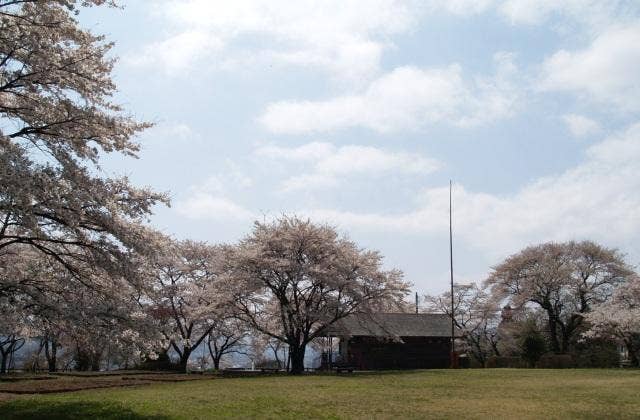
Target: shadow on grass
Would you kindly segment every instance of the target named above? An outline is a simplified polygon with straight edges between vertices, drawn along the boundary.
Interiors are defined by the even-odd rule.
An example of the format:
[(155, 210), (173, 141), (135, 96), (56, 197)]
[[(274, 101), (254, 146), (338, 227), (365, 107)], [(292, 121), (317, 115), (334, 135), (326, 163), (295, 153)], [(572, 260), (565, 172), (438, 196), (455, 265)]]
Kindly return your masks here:
[(355, 371), (352, 373), (342, 372), (344, 373), (329, 372), (325, 374), (324, 373), (319, 375), (339, 377), (372, 377), (376, 376), (397, 375), (404, 375), (404, 376), (416, 374), (433, 373), (439, 373), (446, 370), (444, 369), (413, 369), (409, 370), (387, 369), (385, 370), (377, 370)]
[(170, 417), (157, 415), (146, 415), (137, 413), (127, 408), (110, 403), (90, 402), (57, 402), (30, 400), (26, 399), (24, 400), (15, 400), (6, 404), (0, 405), (0, 418), (7, 420), (12, 419), (85, 419), (94, 418), (103, 419), (158, 420), (167, 419)]

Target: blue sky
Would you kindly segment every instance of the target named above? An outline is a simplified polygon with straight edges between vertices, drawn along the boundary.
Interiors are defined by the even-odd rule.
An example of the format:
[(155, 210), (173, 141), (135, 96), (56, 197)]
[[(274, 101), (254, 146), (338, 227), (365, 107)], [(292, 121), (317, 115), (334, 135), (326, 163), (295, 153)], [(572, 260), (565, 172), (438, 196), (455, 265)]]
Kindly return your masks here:
[(251, 231), (251, 222), (293, 213), (330, 223), (364, 247), (381, 250), (389, 267), (401, 268), (418, 292), (439, 292), (446, 287), (448, 276), (448, 180), (454, 180), (454, 252), (456, 281), (481, 281), (492, 265), (527, 245), (550, 240), (591, 239), (624, 251), (633, 265), (640, 263), (640, 10), (639, 2), (586, 0), (314, 1), (281, 1), (128, 0), (124, 10), (97, 8), (80, 13), (81, 24), (117, 43), (113, 53), (120, 58), (114, 73), (120, 91), (116, 99), (138, 118), (157, 123), (139, 138), (143, 148), (139, 160), (109, 155), (103, 168), (110, 174), (127, 175), (137, 184), (172, 194), (172, 208), (158, 208), (151, 223), (176, 237), (221, 242), (232, 242)]

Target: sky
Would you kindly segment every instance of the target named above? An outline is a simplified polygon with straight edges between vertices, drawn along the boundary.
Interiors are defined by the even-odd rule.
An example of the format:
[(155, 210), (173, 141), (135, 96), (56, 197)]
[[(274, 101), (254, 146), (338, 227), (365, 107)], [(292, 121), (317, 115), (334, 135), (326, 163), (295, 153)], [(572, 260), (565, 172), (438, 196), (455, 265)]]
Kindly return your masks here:
[(281, 1), (273, 0), (125, 0), (123, 9), (94, 8), (80, 12), (80, 24), (114, 42), (116, 101), (137, 119), (156, 123), (139, 137), (142, 148), (138, 159), (109, 154), (102, 163), (106, 175), (128, 175), (132, 182), (171, 194), (171, 208), (157, 207), (150, 223), (169, 235), (213, 242), (233, 242), (250, 233), (253, 222), (294, 214), (332, 225), (364, 248), (377, 249), (384, 255), (386, 268), (400, 268), (419, 293), (438, 293), (446, 289), (449, 281), (448, 207), (449, 180), (453, 181), (454, 276), (457, 283), (481, 282), (494, 265), (528, 245), (545, 242), (589, 239), (624, 252), (632, 266), (640, 264), (640, 2), (608, 0), (421, 0)]

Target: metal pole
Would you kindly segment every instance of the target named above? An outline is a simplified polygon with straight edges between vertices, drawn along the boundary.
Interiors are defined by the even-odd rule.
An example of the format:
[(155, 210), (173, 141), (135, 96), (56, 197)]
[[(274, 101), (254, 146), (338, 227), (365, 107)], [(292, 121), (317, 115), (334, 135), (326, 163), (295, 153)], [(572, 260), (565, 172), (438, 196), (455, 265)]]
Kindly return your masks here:
[(454, 291), (453, 268), (452, 243), (452, 182), (450, 179), (449, 210), (449, 233), (450, 245), (449, 249), (450, 253), (450, 281), (451, 303), (451, 349), (450, 360), (451, 368), (456, 368), (455, 357), (455, 321), (454, 314), (455, 310), (454, 305)]

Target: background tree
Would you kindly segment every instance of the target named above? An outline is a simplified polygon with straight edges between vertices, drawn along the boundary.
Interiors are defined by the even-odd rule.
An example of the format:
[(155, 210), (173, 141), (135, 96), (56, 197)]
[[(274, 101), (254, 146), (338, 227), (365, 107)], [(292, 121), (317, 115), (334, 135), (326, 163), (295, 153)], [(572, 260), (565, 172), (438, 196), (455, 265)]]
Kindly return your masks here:
[[(8, 265), (0, 264), (0, 298), (6, 302), (8, 314), (20, 314), (18, 322), (31, 338), (40, 342), (40, 352), (44, 351), (50, 371), (56, 371), (58, 354), (63, 350), (68, 353), (74, 352), (84, 360), (94, 359), (96, 363), (80, 363), (84, 369), (99, 368), (98, 352), (107, 349), (121, 350), (126, 347), (129, 351), (145, 351), (158, 340), (157, 331), (149, 328), (149, 317), (139, 311), (137, 302), (139, 275), (131, 271), (127, 279), (110, 274), (98, 267), (84, 266), (73, 275), (54, 258), (35, 252), (30, 247), (20, 246), (13, 249), (9, 258), (2, 260), (14, 264)], [(93, 357), (86, 356), (93, 351)]]
[(640, 277), (634, 276), (630, 281), (617, 287), (610, 300), (595, 307), (593, 311), (585, 316), (590, 328), (583, 334), (588, 338), (597, 337), (615, 340), (626, 347), (631, 364), (636, 367), (640, 366)]
[(538, 306), (545, 312), (551, 349), (556, 353), (567, 353), (573, 339), (579, 334), (585, 314), (595, 305), (602, 303), (610, 296), (615, 286), (623, 282), (632, 275), (632, 271), (618, 250), (605, 248), (590, 241), (583, 242), (547, 243), (526, 248), (517, 254), (510, 256), (502, 263), (493, 269), (486, 283), (498, 300), (507, 300), (515, 309), (530, 304)]
[[(489, 356), (493, 355), (500, 356), (498, 346), (499, 336), (498, 332), (499, 312), (496, 304), (487, 293), (473, 283), (466, 285), (454, 284), (454, 305), (453, 312), (455, 325), (460, 330), (468, 352), (484, 367)], [(451, 305), (451, 292), (446, 292), (437, 296), (425, 295), (426, 310), (441, 313), (451, 316), (452, 312)]]
[(20, 307), (6, 298), (0, 298), (0, 374), (5, 374), (10, 367), (12, 359), (15, 353), (23, 347), (26, 341), (25, 340), (30, 334), (24, 321), (24, 313), (15, 309)]
[(214, 325), (209, 334), (207, 341), (207, 345), (215, 370), (219, 370), (222, 357), (229, 354), (241, 352), (241, 348), (248, 333), (246, 325), (241, 321), (233, 317), (223, 317), (218, 320), (214, 321)]
[(382, 257), (378, 252), (360, 250), (352, 241), (339, 237), (334, 228), (324, 225), (316, 225), (296, 217), (284, 217), (272, 223), (255, 223), (253, 233), (241, 241), (231, 256), (231, 277), (238, 316), (259, 331), (288, 345), (291, 359), (291, 373), (303, 373), (306, 346), (326, 328), (338, 320), (358, 311), (366, 311), (371, 305), (384, 301), (401, 301), (408, 291), (408, 287), (398, 270), (382, 271)]
[(219, 323), (221, 319), (226, 317), (224, 311), (226, 304), (223, 285), (218, 281), (221, 264), (220, 260), (223, 254), (223, 248), (200, 242), (186, 241), (180, 241), (167, 244), (162, 254), (152, 261), (149, 275), (152, 283), (149, 297), (152, 302), (152, 312), (159, 321), (161, 331), (171, 347), (179, 356), (178, 368), (186, 372), (189, 359), (194, 349), (201, 345)]

